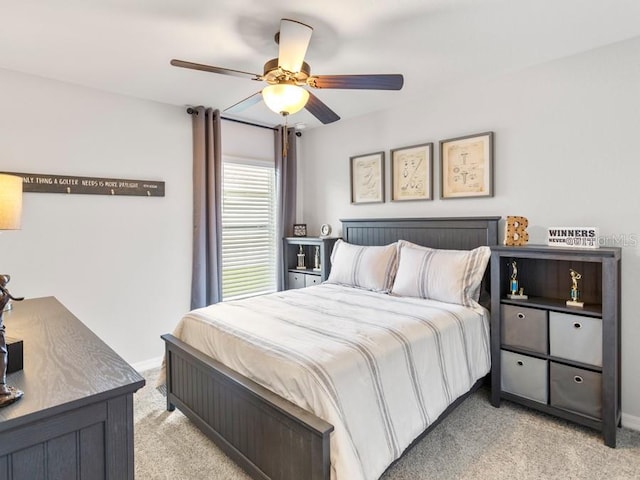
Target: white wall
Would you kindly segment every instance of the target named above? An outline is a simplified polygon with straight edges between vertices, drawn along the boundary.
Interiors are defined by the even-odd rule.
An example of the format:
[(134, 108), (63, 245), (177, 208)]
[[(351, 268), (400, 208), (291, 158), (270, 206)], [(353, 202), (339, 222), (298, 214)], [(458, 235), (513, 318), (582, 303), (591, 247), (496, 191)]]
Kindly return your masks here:
[[(391, 110), (305, 132), (301, 143), (303, 172), (299, 189), (303, 203), (300, 222), (306, 222), (311, 233), (317, 233), (320, 225), (328, 221), (339, 234), (339, 218), (428, 217), (474, 215), (524, 215), (530, 220), (531, 243), (545, 243), (547, 226), (599, 226), (602, 234), (609, 237), (623, 235), (622, 312), (622, 405), (625, 415), (635, 417), (640, 429), (640, 348), (640, 324), (637, 320), (637, 290), (640, 283), (640, 226), (638, 189), (640, 174), (637, 139), (640, 125), (640, 37), (632, 40), (502, 77), (469, 84), (459, 83), (445, 91), (425, 91), (423, 101), (401, 106)], [(389, 149), (431, 141), (438, 151), (438, 140), (491, 130), (495, 132), (495, 197), (488, 199), (459, 199), (389, 203)], [(350, 205), (349, 156), (386, 150), (387, 203), (371, 205)], [(435, 197), (439, 197), (439, 167), (436, 153), (435, 174)], [(344, 92), (346, 102), (355, 92)], [(339, 113), (340, 105), (330, 105)]]
[(248, 125), (223, 119), (221, 123), (222, 155), (245, 160), (256, 160), (260, 162), (274, 163), (274, 131), (270, 129)]
[(29, 297), (54, 296), (130, 363), (161, 357), (164, 348), (158, 335), (172, 331), (178, 319), (189, 308), (192, 209), (191, 204), (191, 122), (184, 109), (115, 95), (0, 69), (0, 171), (157, 180), (166, 181), (166, 196), (161, 198), (24, 193), (22, 231), (0, 232), (0, 271), (11, 274), (11, 293)]

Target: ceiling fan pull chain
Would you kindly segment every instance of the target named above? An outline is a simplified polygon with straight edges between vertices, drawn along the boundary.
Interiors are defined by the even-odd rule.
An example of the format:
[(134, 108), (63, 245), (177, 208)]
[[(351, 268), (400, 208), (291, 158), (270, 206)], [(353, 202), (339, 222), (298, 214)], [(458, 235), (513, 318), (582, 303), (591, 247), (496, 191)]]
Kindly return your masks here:
[(282, 136), (282, 142), (283, 148), (282, 153), (284, 158), (288, 157), (287, 156), (288, 150), (288, 126), (287, 121), (288, 115), (283, 115), (284, 119), (284, 122)]

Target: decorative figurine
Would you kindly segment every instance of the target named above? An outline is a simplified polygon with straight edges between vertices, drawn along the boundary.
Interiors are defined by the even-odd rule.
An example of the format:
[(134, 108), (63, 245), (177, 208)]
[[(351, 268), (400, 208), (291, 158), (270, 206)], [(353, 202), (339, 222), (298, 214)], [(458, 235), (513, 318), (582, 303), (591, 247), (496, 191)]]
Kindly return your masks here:
[(518, 280), (517, 278), (518, 274), (518, 270), (516, 261), (512, 259), (511, 264), (512, 272), (511, 274), (509, 287), (510, 293), (506, 296), (510, 299), (528, 299), (528, 296), (524, 294), (524, 288), (519, 288)]
[(316, 245), (315, 249), (314, 260), (314, 266), (313, 270), (316, 271), (321, 271), (320, 258), (320, 247)]
[(305, 260), (305, 254), (303, 250), (303, 246), (301, 244), (299, 247), (299, 252), (297, 255), (297, 264), (296, 268), (300, 270), (304, 270), (306, 269)]
[(570, 294), (570, 300), (566, 300), (566, 306), (583, 307), (585, 302), (580, 301), (580, 291), (578, 287), (578, 282), (582, 277), (582, 275), (576, 271), (570, 268), (570, 272), (572, 283)]
[(4, 309), (9, 300), (18, 301), (24, 300), (24, 298), (17, 298), (12, 296), (6, 287), (7, 284), (10, 280), (10, 276), (4, 274), (0, 276), (0, 407), (8, 406), (18, 400), (23, 396), (23, 392), (13, 387), (6, 385), (6, 376), (8, 360), (8, 356), (5, 335), (5, 327), (3, 321)]
[(511, 264), (512, 270), (510, 285), (511, 294), (513, 295), (517, 293), (518, 289), (518, 283), (517, 276), (518, 272), (516, 260), (512, 260)]

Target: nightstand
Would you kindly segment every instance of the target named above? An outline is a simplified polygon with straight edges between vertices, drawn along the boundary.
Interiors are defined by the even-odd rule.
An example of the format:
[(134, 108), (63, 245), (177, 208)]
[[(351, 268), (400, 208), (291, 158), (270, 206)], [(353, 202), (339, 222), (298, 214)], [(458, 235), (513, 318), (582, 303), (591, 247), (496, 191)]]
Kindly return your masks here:
[[(288, 237), (284, 239), (284, 255), (285, 289), (300, 288), (313, 285), (318, 284), (327, 280), (331, 268), (330, 261), (330, 256), (334, 245), (338, 238), (330, 237)], [(304, 256), (304, 269), (298, 267), (300, 261), (298, 257), (301, 251)], [(319, 269), (314, 269), (315, 263), (316, 250), (318, 251)]]

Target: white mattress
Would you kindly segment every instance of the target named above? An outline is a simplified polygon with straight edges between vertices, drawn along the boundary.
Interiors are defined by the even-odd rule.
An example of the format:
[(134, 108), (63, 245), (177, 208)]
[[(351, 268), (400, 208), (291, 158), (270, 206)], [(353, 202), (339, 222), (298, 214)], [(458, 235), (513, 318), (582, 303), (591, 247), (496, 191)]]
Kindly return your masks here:
[(332, 480), (375, 480), (405, 450), (407, 446), (457, 398), (490, 370), (489, 326), (487, 310), (475, 311), (461, 306), (426, 300), (398, 297), (335, 285), (323, 284), (316, 286), (231, 302), (225, 302), (190, 312), (180, 322), (174, 332), (175, 336), (247, 377), (334, 425), (335, 429), (331, 436)]

